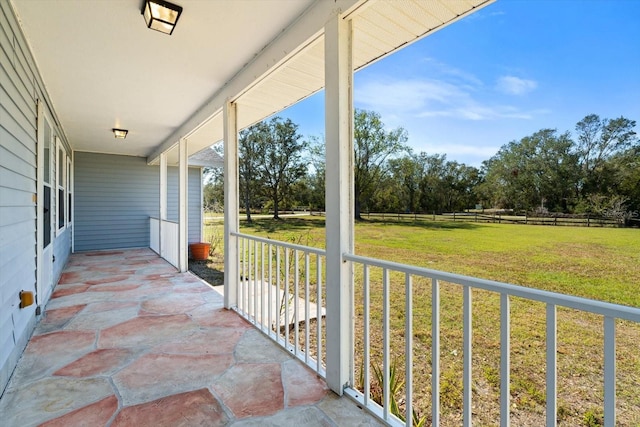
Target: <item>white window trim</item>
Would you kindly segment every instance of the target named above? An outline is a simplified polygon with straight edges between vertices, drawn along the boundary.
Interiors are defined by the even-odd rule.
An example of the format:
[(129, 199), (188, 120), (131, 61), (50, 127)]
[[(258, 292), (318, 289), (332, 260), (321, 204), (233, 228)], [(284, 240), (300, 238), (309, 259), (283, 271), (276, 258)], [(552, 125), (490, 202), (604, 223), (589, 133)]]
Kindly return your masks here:
[(66, 156), (67, 162), (67, 185), (66, 189), (65, 210), (66, 208), (65, 225), (68, 227), (73, 225), (73, 219), (70, 215), (70, 212), (73, 208), (73, 166), (72, 159), (70, 155)]
[[(68, 180), (67, 177), (67, 156), (66, 151), (60, 139), (56, 135), (55, 139), (56, 143), (55, 172), (55, 206), (54, 212), (55, 214), (55, 221), (56, 237), (63, 233), (66, 230), (68, 217), (67, 208), (67, 190), (66, 185)], [(62, 227), (59, 227), (59, 203), (63, 204), (62, 208), (63, 208), (65, 218)], [(63, 160), (61, 184), (60, 180), (60, 155), (61, 151)], [(61, 202), (59, 195), (59, 190), (63, 190), (63, 197)]]

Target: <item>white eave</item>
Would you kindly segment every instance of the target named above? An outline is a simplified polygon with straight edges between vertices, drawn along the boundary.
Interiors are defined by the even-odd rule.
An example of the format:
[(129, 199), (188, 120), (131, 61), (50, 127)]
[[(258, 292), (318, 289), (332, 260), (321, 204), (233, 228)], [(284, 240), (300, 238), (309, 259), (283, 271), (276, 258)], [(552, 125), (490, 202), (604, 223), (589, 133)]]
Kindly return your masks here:
[[(67, 0), (63, 2), (35, 2), (28, 0), (11, 0), (19, 18), (69, 142), (75, 150), (146, 156), (149, 163), (156, 163), (161, 152), (169, 152), (169, 163), (174, 156), (170, 151), (180, 139), (187, 138), (189, 156), (222, 139), (222, 107), (228, 99), (238, 103), (238, 128), (245, 128), (321, 90), (324, 85), (324, 24), (338, 11), (353, 20), (354, 72), (494, 1), (490, 0), (272, 0), (268, 2), (245, 0), (220, 0), (213, 2), (193, 0), (175, 0), (185, 9), (174, 34), (168, 36), (146, 29), (141, 21), (138, 2)], [(109, 127), (129, 128), (130, 133), (125, 142), (113, 140)]]

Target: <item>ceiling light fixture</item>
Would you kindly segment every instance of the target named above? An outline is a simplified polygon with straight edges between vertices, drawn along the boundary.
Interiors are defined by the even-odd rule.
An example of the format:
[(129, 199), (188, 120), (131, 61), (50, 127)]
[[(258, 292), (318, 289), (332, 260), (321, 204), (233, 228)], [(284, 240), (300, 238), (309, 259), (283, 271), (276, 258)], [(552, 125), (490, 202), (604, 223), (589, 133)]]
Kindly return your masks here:
[(128, 133), (128, 130), (123, 129), (119, 129), (113, 128), (112, 130), (114, 134), (114, 137), (118, 139), (125, 139)]
[(162, 0), (145, 0), (142, 11), (147, 27), (160, 32), (171, 35), (182, 11), (182, 7), (173, 4)]

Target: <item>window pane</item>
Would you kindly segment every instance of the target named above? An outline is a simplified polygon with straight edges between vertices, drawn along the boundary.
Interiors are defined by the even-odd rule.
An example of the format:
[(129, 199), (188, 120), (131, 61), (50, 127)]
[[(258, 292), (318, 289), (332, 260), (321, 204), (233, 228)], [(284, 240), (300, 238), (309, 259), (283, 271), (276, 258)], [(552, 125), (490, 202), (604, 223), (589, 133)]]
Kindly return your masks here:
[(57, 166), (58, 174), (58, 185), (65, 187), (64, 177), (64, 173), (66, 165), (65, 166), (64, 157), (64, 153), (62, 149), (58, 150), (58, 162)]
[(43, 142), (44, 146), (43, 157), (44, 179), (44, 183), (51, 183), (50, 168), (50, 157), (51, 135), (51, 129), (48, 122), (44, 121), (44, 140)]
[(45, 248), (50, 244), (51, 240), (51, 187), (44, 185), (44, 225), (42, 229), (43, 235), (43, 248)]
[(64, 190), (60, 188), (58, 191), (58, 227), (59, 229), (64, 227), (65, 223), (65, 203)]

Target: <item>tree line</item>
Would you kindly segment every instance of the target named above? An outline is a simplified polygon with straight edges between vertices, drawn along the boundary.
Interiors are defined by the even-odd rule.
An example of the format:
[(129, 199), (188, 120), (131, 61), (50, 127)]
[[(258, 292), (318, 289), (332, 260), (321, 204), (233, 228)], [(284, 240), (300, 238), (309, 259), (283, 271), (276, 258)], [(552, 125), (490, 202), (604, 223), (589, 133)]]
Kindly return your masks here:
[[(356, 219), (365, 212), (445, 213), (483, 207), (544, 214), (548, 212), (581, 213), (628, 218), (640, 212), (640, 144), (635, 131), (636, 122), (624, 117), (609, 120), (590, 113), (575, 125), (575, 137), (568, 131), (561, 133), (554, 129), (543, 129), (502, 146), (494, 156), (483, 162), (480, 168), (449, 160), (442, 154), (415, 153), (407, 144), (409, 136), (403, 127), (387, 130), (379, 114), (373, 111), (356, 109), (354, 116), (354, 207)], [(323, 140), (319, 137), (303, 138), (298, 131), (298, 126), (289, 119), (276, 117), (244, 129), (239, 136), (239, 161), (240, 205), (250, 221), (252, 211), (272, 212), (277, 219), (281, 210), (301, 206), (324, 211), (326, 166)], [(221, 208), (222, 194), (222, 171), (208, 171), (209, 181), (205, 186), (205, 205)]]

